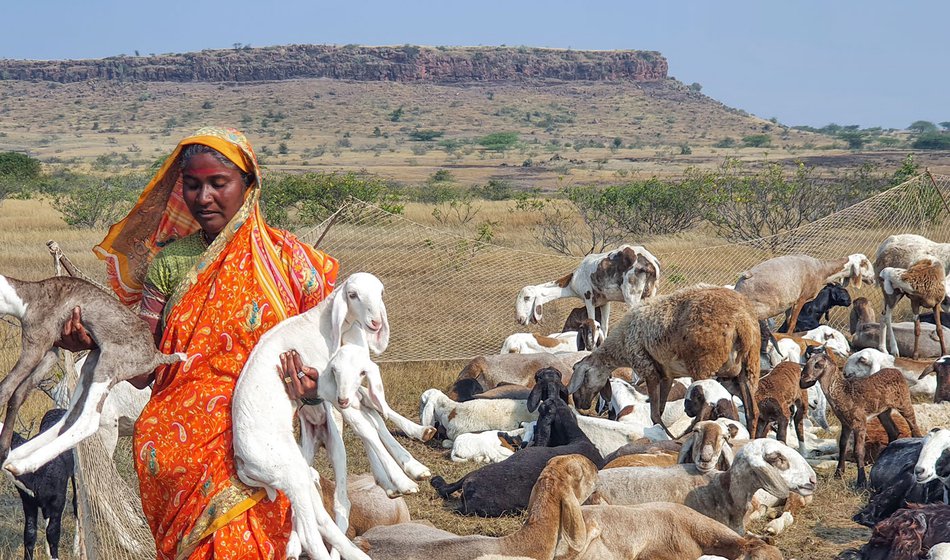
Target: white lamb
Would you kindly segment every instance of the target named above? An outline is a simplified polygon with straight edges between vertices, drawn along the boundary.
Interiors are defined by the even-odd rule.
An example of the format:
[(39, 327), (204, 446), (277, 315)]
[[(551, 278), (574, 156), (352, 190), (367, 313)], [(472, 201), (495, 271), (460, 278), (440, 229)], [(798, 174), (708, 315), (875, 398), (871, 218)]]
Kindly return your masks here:
[[(357, 273), (347, 278), (328, 298), (311, 310), (284, 320), (262, 336), (252, 352), (236, 385), (232, 402), (235, 464), (238, 476), (248, 485), (265, 488), (273, 499), (278, 489), (288, 496), (293, 508), (292, 532), (286, 550), (286, 558), (296, 558), (304, 551), (313, 558), (324, 560), (330, 558), (323, 539), (346, 558), (369, 558), (343, 536), (348, 523), (348, 500), (345, 494), (345, 452), (338, 428), (332, 418), (330, 403), (334, 404), (365, 442), (377, 482), (392, 493), (413, 491), (415, 485), (401, 470), (417, 478), (428, 473), (423, 467), (393, 448), (382, 422), (365, 404), (358, 388), (359, 379), (364, 375), (370, 378), (369, 398), (384, 415), (390, 415), (376, 372), (370, 374), (368, 354), (343, 349), (338, 360), (359, 363), (358, 357), (365, 355), (364, 367), (331, 367), (330, 358), (344, 342), (365, 346), (377, 354), (385, 350), (389, 340), (389, 328), (381, 283), (373, 274)], [(288, 397), (281, 379), (274, 373), (280, 354), (295, 349), (303, 362), (325, 373), (319, 384), (319, 394), (326, 402), (316, 406), (302, 406)], [(317, 486), (319, 475), (309, 465), (320, 442), (326, 446), (336, 474), (335, 510), (338, 524), (334, 525), (324, 508)], [(302, 437), (299, 448), (294, 437), (293, 416), (298, 406)]]
[(477, 463), (494, 463), (502, 461), (516, 452), (511, 442), (504, 437), (522, 436), (525, 431), (524, 427), (507, 432), (493, 430), (477, 433), (470, 433), (460, 434), (454, 441), (450, 457), (453, 462), (473, 461)]
[(421, 424), (425, 426), (436, 426), (437, 422), (445, 431), (447, 439), (443, 443), (444, 448), (452, 447), (455, 440), (460, 434), (482, 432), (489, 430), (512, 430), (520, 427), (521, 423), (537, 419), (537, 413), (528, 411), (525, 400), (507, 399), (477, 399), (460, 403), (451, 399), (440, 390), (432, 388), (423, 392), (420, 398), (420, 414)]
[(820, 325), (814, 329), (807, 331), (801, 338), (818, 342), (826, 346), (842, 356), (848, 356), (851, 352), (850, 345), (844, 334), (837, 330), (826, 325)]
[(577, 331), (567, 331), (562, 333), (553, 333), (546, 336), (529, 333), (514, 333), (506, 338), (501, 349), (500, 354), (517, 353), (527, 354), (535, 353), (577, 352), (578, 348), (577, 341)]

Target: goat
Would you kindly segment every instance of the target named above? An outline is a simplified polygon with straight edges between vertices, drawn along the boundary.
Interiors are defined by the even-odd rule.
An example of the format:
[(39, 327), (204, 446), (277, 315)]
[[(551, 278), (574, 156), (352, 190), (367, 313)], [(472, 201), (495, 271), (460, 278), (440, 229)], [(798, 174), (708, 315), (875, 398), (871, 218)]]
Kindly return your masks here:
[[(286, 558), (297, 558), (303, 550), (313, 558), (328, 558), (324, 539), (346, 558), (366, 558), (344, 535), (348, 525), (349, 500), (346, 494), (346, 457), (339, 428), (332, 418), (332, 405), (363, 439), (375, 479), (391, 495), (417, 491), (417, 486), (406, 475), (421, 479), (429, 472), (392, 439), (375, 410), (392, 419), (376, 366), (369, 359), (367, 348), (378, 354), (385, 350), (389, 341), (389, 325), (383, 297), (383, 285), (373, 274), (355, 273), (338, 285), (334, 292), (314, 308), (281, 321), (262, 336), (250, 354), (235, 387), (232, 399), (233, 442), (237, 476), (247, 485), (264, 488), (272, 500), (278, 489), (288, 496), (294, 513), (291, 535), (286, 550)], [(302, 406), (288, 397), (281, 379), (273, 372), (281, 353), (295, 348), (302, 362), (323, 371), (317, 393), (324, 402), (315, 406)], [(326, 446), (336, 477), (335, 525), (323, 506), (314, 483), (319, 483), (319, 475), (309, 465), (320, 444)], [(301, 446), (294, 439), (293, 417), (296, 408), (301, 427)], [(361, 398), (359, 384), (364, 377), (370, 380), (369, 398)]]
[(422, 425), (436, 427), (445, 433), (444, 446), (451, 447), (454, 440), (461, 434), (483, 432), (489, 430), (511, 430), (520, 427), (521, 423), (535, 419), (537, 415), (529, 411), (525, 400), (505, 399), (475, 399), (464, 402), (454, 401), (438, 389), (430, 388), (420, 395), (420, 417)]
[[(804, 304), (815, 297), (825, 285), (843, 283), (845, 287), (851, 282), (859, 289), (863, 283), (874, 284), (873, 268), (868, 258), (862, 254), (853, 254), (844, 258), (822, 261), (806, 255), (788, 255), (776, 257), (762, 262), (741, 274), (735, 286), (735, 291), (744, 295), (750, 302), (764, 334), (770, 333), (765, 320), (791, 309), (787, 325), (788, 332), (795, 332), (799, 315)], [(763, 336), (761, 349), (764, 354), (767, 336)]]
[(754, 314), (745, 298), (734, 291), (719, 287), (697, 285), (645, 300), (628, 312), (600, 347), (576, 364), (568, 388), (579, 408), (589, 408), (593, 396), (606, 385), (611, 371), (616, 367), (629, 366), (646, 381), (650, 398), (652, 422), (662, 425), (662, 417), (674, 377), (687, 375), (696, 380), (716, 378), (734, 380), (745, 407), (747, 424), (751, 429), (756, 415), (756, 405), (753, 395), (758, 383), (760, 367), (758, 352), (760, 334)]
[(936, 384), (933, 380), (929, 380), (927, 376), (932, 369), (933, 362), (913, 360), (908, 358), (895, 357), (875, 348), (866, 348), (856, 352), (849, 357), (843, 369), (845, 378), (866, 377), (884, 368), (896, 368), (901, 371), (912, 394), (920, 394), (931, 396), (935, 394)]
[(885, 559), (890, 560), (916, 560), (921, 558), (939, 544), (950, 542), (950, 504), (908, 504), (907, 509), (902, 509), (875, 525), (869, 541), (859, 550), (848, 550), (838, 558), (869, 560)]
[(511, 456), (517, 449), (517, 437), (525, 432), (523, 428), (506, 432), (492, 430), (476, 433), (466, 433), (458, 435), (454, 440), (450, 457), (453, 462), (475, 461), (481, 463), (492, 463), (499, 462)]
[[(392, 498), (386, 495), (384, 490), (376, 484), (371, 474), (362, 474), (347, 478), (347, 493), (351, 502), (346, 535), (350, 539), (365, 533), (373, 527), (393, 525), (410, 522), (410, 514), (405, 499), (401, 497)], [(323, 478), (320, 483), (320, 492), (324, 507), (329, 512), (335, 511), (335, 481)]]
[(858, 334), (861, 324), (877, 324), (875, 312), (868, 299), (864, 297), (853, 299), (851, 311), (849, 313), (849, 330), (850, 334), (854, 335)]
[(877, 458), (870, 472), (870, 483), (871, 495), (865, 507), (854, 516), (854, 521), (869, 528), (909, 503), (926, 503), (945, 502), (950, 485), (947, 481), (950, 476), (950, 430), (935, 428), (924, 438), (902, 438), (888, 445)]
[[(847, 307), (851, 306), (852, 301), (847, 289), (838, 284), (826, 284), (813, 299), (806, 302), (801, 309), (796, 326), (797, 332), (803, 332), (812, 330), (818, 327), (822, 316), (828, 322), (830, 310), (836, 306)], [(789, 333), (787, 316), (786, 321), (779, 327), (778, 332), (783, 333)]]
[(598, 468), (603, 465), (603, 458), (591, 441), (578, 426), (575, 413), (560, 397), (554, 396), (539, 403), (539, 417), (533, 445), (522, 449), (503, 461), (485, 466), (470, 472), (454, 483), (446, 483), (440, 476), (433, 477), (430, 482), (444, 500), (461, 489), (462, 501), (457, 511), (464, 514), (494, 517), (523, 510), (528, 505), (532, 487), (549, 460), (560, 455), (580, 454), (593, 461)]
[(749, 439), (749, 434), (743, 426), (736, 421), (722, 418), (718, 420), (707, 420), (696, 423), (683, 441), (681, 450), (677, 460), (677, 464), (694, 464), (698, 471), (705, 474), (717, 470), (725, 471), (730, 467), (734, 459), (734, 455), (730, 445), (731, 441), (738, 439), (743, 440)]
[[(567, 382), (576, 362), (590, 353), (587, 352), (567, 352), (552, 354), (501, 354), (481, 356), (474, 358), (468, 362), (458, 375), (456, 381), (467, 379), (475, 379), (483, 389), (488, 390), (496, 387), (504, 383), (521, 385), (529, 387), (533, 385), (535, 372), (542, 368), (551, 367), (556, 368), (567, 376), (563, 381)], [(454, 400), (458, 400), (458, 394), (451, 392), (447, 395)]]
[(839, 354), (841, 356), (848, 356), (851, 352), (850, 344), (844, 334), (837, 330), (826, 325), (819, 325), (819, 326), (806, 332), (802, 337), (805, 341), (809, 340), (817, 342), (819, 345), (823, 345)]
[(581, 512), (581, 504), (590, 493), (596, 480), (596, 467), (585, 457), (577, 455), (552, 457), (536, 477), (526, 508), (528, 512), (521, 528), (512, 534), (502, 537), (489, 537), (478, 535), (460, 536), (429, 526), (412, 523), (372, 529), (356, 540), (357, 544), (376, 560), (471, 560), (495, 557), (547, 560), (553, 558), (568, 558), (586, 549), (591, 539), (599, 534), (596, 530), (589, 531)]
[(865, 460), (865, 443), (867, 432), (867, 418), (877, 415), (888, 434), (888, 440), (892, 441), (898, 437), (898, 430), (890, 416), (891, 410), (896, 410), (907, 422), (914, 437), (920, 437), (914, 414), (909, 391), (900, 371), (895, 369), (885, 369), (865, 378), (846, 379), (834, 361), (824, 352), (820, 350), (813, 353), (803, 369), (800, 384), (801, 388), (807, 388), (816, 383), (820, 383), (833, 411), (841, 424), (841, 432), (839, 438), (839, 458), (834, 477), (840, 478), (844, 470), (849, 440), (853, 434), (855, 459), (858, 466), (858, 487), (866, 487)]
[[(24, 516), (23, 547), (25, 560), (33, 560), (37, 534), (37, 516), (40, 511), (47, 522), (45, 530), (50, 556), (54, 560), (58, 559), (62, 517), (66, 502), (67, 484), (72, 479), (73, 489), (73, 511), (77, 512), (74, 467), (74, 458), (72, 450), (67, 450), (31, 473), (21, 475), (16, 478), (18, 492), (23, 506)], [(68, 412), (63, 409), (55, 408), (45, 412), (40, 424), (40, 433), (50, 430)], [(29, 441), (14, 432), (12, 442), (12, 448), (16, 448)]]
[(936, 384), (934, 394), (934, 403), (950, 402), (950, 356), (942, 356), (924, 369), (920, 374), (918, 379), (922, 380), (933, 372), (936, 376)]
[(566, 332), (555, 333), (545, 336), (529, 333), (514, 333), (506, 338), (501, 348), (500, 354), (518, 353), (522, 354), (568, 352), (574, 352), (578, 350), (578, 334), (575, 330)]
[[(640, 300), (655, 296), (660, 274), (659, 261), (642, 246), (625, 245), (611, 252), (586, 255), (576, 270), (557, 280), (538, 285), (524, 287), (519, 293), (515, 302), (517, 322), (523, 325), (542, 322), (542, 307), (545, 302), (567, 297), (574, 297), (583, 299), (589, 319), (600, 320), (605, 338), (608, 334), (611, 301), (624, 302), (631, 306), (636, 305)], [(597, 309), (601, 310), (601, 320), (596, 317)]]
[(759, 488), (777, 497), (788, 497), (791, 491), (806, 496), (813, 494), (816, 483), (816, 475), (803, 457), (785, 445), (769, 438), (751, 441), (738, 452), (728, 471), (704, 474), (690, 464), (664, 468), (632, 467), (604, 470), (599, 473), (597, 486), (588, 502), (594, 504), (631, 505), (658, 501), (684, 504), (708, 516), (721, 521), (728, 527), (743, 535), (750, 514), (753, 495)]
[(761, 378), (756, 395), (759, 408), (759, 416), (756, 421), (755, 438), (765, 437), (769, 432), (770, 424), (775, 423), (776, 436), (779, 441), (786, 443), (787, 431), (790, 419), (793, 419), (799, 443), (799, 454), (806, 455), (804, 424), (804, 418), (808, 400), (807, 392), (799, 386), (801, 378), (801, 366), (788, 362), (781, 362), (769, 374)]
[(486, 391), (482, 387), (475, 379), (468, 378), (457, 380), (450, 389), (450, 393), (456, 395), (455, 401), (460, 402), (465, 402), (476, 399), (504, 399), (525, 400), (530, 392), (531, 388), (521, 385), (510, 383), (505, 383)]
[[(151, 372), (160, 365), (176, 363), (187, 359), (184, 354), (165, 355), (156, 350), (153, 336), (144, 322), (117, 300), (88, 281), (70, 277), (55, 277), (37, 282), (28, 282), (0, 276), (0, 313), (13, 315), (20, 319), (23, 345), (18, 361), (0, 384), (0, 404), (6, 405), (6, 415), (0, 437), (0, 460), (6, 459), (3, 467), (16, 476), (31, 472), (95, 433), (99, 425), (101, 403), (115, 383)], [(11, 452), (12, 428), (19, 409), (29, 393), (59, 359), (54, 344), (60, 337), (64, 326), (76, 307), (82, 307), (84, 325), (97, 345), (87, 357), (67, 414), (55, 426)]]
[(935, 330), (939, 338), (941, 355), (946, 354), (944, 331), (940, 319), (941, 307), (949, 311), (947, 278), (944, 273), (944, 264), (929, 257), (915, 261), (909, 268), (885, 267), (878, 272), (884, 297), (882, 329), (887, 336), (882, 337), (880, 351), (886, 351), (888, 345), (892, 354), (898, 355), (898, 348), (892, 325), (893, 309), (902, 298), (907, 297), (910, 302), (914, 319), (914, 342), (912, 359), (919, 359), (919, 341), (921, 332), (920, 307), (932, 309), (936, 318)]

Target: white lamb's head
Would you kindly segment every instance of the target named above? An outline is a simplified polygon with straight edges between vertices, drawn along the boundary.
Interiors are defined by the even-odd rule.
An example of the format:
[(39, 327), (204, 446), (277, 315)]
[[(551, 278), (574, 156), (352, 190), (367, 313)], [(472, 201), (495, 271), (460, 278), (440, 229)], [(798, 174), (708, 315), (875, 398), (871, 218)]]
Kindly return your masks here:
[(543, 318), (542, 304), (537, 301), (540, 294), (540, 288), (537, 286), (525, 286), (519, 293), (516, 299), (515, 305), (516, 311), (516, 321), (522, 325), (527, 325), (530, 323), (540, 323)]
[(874, 285), (876, 276), (871, 261), (864, 254), (853, 254), (848, 256), (848, 260), (845, 266), (845, 270), (844, 283), (846, 287), (850, 282), (857, 288), (861, 288), (863, 284)]
[(0, 275), (0, 316), (5, 315), (12, 315), (20, 318), (25, 314), (26, 304), (18, 294), (11, 284), (7, 280), (4, 276)]
[(803, 457), (795, 450), (776, 440), (768, 438), (751, 440), (736, 454), (734, 466), (744, 463), (750, 471), (748, 475), (756, 478), (761, 488), (770, 494), (779, 498), (786, 497), (792, 492), (805, 496), (811, 495), (815, 490), (817, 479), (815, 472)]
[(872, 348), (865, 348), (849, 356), (844, 368), (843, 373), (846, 378), (861, 377), (867, 377), (880, 370), (886, 368), (891, 368), (895, 366), (894, 356)]
[(938, 478), (937, 465), (944, 453), (950, 449), (950, 429), (934, 428), (925, 438), (914, 470), (916, 481), (921, 484), (928, 483)]
[(324, 374), (332, 376), (335, 381), (337, 390), (336, 399), (340, 408), (346, 408), (358, 399), (358, 390), (364, 379), (368, 381), (368, 391), (371, 399), (376, 407), (380, 410), (387, 409), (383, 385), (379, 368), (370, 358), (369, 352), (365, 347), (355, 344), (345, 344), (331, 357)]
[(365, 336), (368, 347), (375, 354), (381, 354), (388, 346), (390, 330), (386, 308), (383, 302), (384, 288), (382, 282), (374, 275), (367, 273), (353, 273), (337, 289), (339, 293), (334, 300), (331, 315), (333, 330), (332, 336), (335, 344), (342, 344), (343, 336), (349, 329), (359, 328)]

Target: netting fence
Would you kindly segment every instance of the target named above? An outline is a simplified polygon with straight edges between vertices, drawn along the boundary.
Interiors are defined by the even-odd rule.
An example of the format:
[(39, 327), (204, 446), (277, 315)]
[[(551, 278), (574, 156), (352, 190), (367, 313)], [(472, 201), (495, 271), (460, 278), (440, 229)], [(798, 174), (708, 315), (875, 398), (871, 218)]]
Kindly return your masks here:
[[(514, 322), (514, 299), (521, 287), (557, 279), (577, 267), (579, 258), (475, 242), (454, 232), (426, 226), (364, 203), (353, 202), (342, 208), (331, 227), (329, 221), (299, 235), (340, 259), (342, 277), (360, 270), (378, 275), (386, 287), (386, 299), (392, 330), (391, 344), (381, 359), (391, 361), (460, 359), (498, 351), (504, 338), (515, 331), (556, 332), (571, 309), (581, 304), (579, 300), (558, 300), (545, 305), (546, 324), (523, 327)], [(939, 242), (950, 242), (950, 178), (926, 173), (860, 203), (790, 232), (742, 243), (725, 243), (719, 238), (667, 240), (655, 246), (632, 239), (628, 242), (646, 245), (661, 261), (660, 294), (697, 282), (732, 284), (742, 271), (767, 258), (782, 254), (804, 253), (819, 258), (835, 258), (862, 252), (871, 258), (883, 238), (896, 233), (917, 233)], [(114, 457), (109, 456), (99, 439), (94, 436), (77, 447), (78, 485), (80, 489), (79, 532), (82, 537), (81, 558), (128, 559), (155, 557), (154, 546), (143, 518), (135, 480), (129, 438), (121, 438)], [(0, 357), (8, 372), (19, 351), (20, 339), (16, 324), (0, 322)], [(877, 309), (881, 307), (879, 289), (865, 289), (859, 294), (869, 298)], [(76, 378), (68, 360), (60, 372), (72, 386)], [(832, 324), (840, 327), (847, 322), (846, 310), (832, 315)], [(18, 500), (0, 505), (14, 519), (13, 508), (19, 509)], [(62, 558), (74, 557), (65, 545)], [(611, 315), (622, 316), (621, 308)]]

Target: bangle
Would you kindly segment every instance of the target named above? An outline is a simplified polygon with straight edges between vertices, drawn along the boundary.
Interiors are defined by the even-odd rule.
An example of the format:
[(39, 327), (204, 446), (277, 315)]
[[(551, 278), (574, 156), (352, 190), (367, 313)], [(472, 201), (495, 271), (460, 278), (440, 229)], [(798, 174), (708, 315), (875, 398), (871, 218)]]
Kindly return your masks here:
[(324, 401), (322, 398), (318, 397), (311, 398), (301, 397), (299, 400), (305, 405), (315, 406), (323, 403)]

